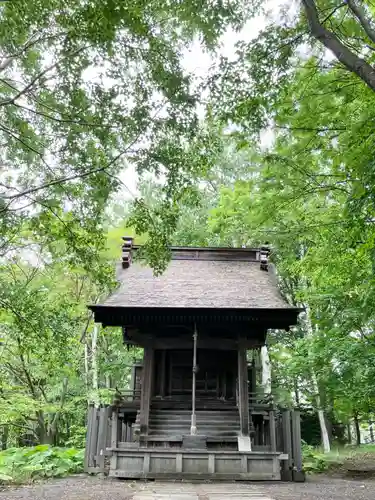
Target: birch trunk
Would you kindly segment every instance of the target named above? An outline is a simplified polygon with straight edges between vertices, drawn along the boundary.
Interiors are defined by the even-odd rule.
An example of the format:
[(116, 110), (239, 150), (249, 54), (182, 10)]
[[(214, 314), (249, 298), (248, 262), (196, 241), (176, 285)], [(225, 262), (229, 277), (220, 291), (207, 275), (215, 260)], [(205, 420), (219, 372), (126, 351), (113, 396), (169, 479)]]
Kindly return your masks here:
[(97, 344), (99, 329), (99, 324), (94, 323), (94, 326), (92, 336), (91, 362), (92, 374), (92, 382), (93, 396), (93, 400), (95, 407), (99, 407), (98, 380), (98, 375), (97, 352)]
[(87, 400), (87, 404), (89, 405), (90, 404), (89, 393), (89, 361), (88, 350), (87, 339), (85, 340), (84, 349), (84, 364), (85, 382), (86, 394)]
[[(311, 380), (313, 388), (314, 393), (316, 396), (316, 403), (317, 411), (320, 427), (322, 444), (325, 453), (330, 452), (330, 444), (329, 435), (325, 418), (324, 410), (322, 408), (322, 403), (319, 390), (319, 386), (317, 377), (314, 368), (311, 368), (310, 372), (311, 374)], [(311, 319), (311, 311), (309, 305), (305, 303), (306, 319), (306, 335), (311, 338), (314, 334), (313, 327)], [(302, 286), (307, 290), (307, 281), (305, 277), (301, 275)], [(303, 245), (301, 245), (300, 250), (300, 256), (302, 260), (306, 252)]]
[(268, 351), (268, 347), (265, 345), (263, 346), (262, 346), (260, 354), (261, 358), (262, 374), (262, 386), (265, 393), (267, 394), (271, 393), (271, 367), (269, 355)]
[[(322, 408), (321, 399), (320, 395), (318, 382), (316, 374), (313, 368), (311, 370), (311, 380), (314, 392), (316, 396), (316, 404), (321, 434), (322, 443), (325, 454), (331, 451), (329, 435), (326, 423), (324, 411)], [(308, 305), (306, 305), (306, 326), (307, 334), (310, 338), (314, 335), (313, 331), (313, 327), (311, 322), (310, 309)]]

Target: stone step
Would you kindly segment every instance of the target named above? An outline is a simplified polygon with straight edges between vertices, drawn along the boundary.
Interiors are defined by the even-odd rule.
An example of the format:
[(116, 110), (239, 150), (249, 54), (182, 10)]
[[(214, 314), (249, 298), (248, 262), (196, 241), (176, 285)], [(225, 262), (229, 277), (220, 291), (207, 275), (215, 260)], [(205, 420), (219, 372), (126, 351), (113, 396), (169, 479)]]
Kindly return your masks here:
[[(197, 426), (197, 430), (198, 434), (212, 436), (236, 436), (240, 433), (239, 429), (224, 429), (219, 430), (215, 429), (204, 429)], [(153, 428), (149, 428), (149, 433), (155, 435), (166, 435), (170, 436), (179, 435), (185, 435), (190, 434), (190, 426), (185, 428), (167, 429)]]
[[(203, 413), (214, 413), (229, 412), (233, 411), (234, 412), (238, 411), (238, 408), (235, 406), (231, 406), (229, 407), (210, 409), (197, 409), (197, 411), (199, 411)], [(188, 408), (178, 408), (174, 409), (168, 408), (159, 408), (155, 407), (155, 409), (151, 404), (151, 409), (156, 411), (163, 412), (177, 412), (184, 413), (189, 412), (192, 410)]]
[[(188, 427), (170, 429), (172, 428), (161, 428), (149, 427), (149, 433), (161, 435), (173, 435), (186, 434), (190, 434), (190, 426)], [(197, 425), (198, 433), (205, 435), (238, 435), (240, 429), (223, 429), (219, 430), (215, 429), (203, 429)]]
[[(217, 416), (213, 417), (204, 417), (197, 415), (195, 420), (205, 423), (226, 423), (230, 424), (239, 422), (240, 420), (238, 416), (229, 416), (221, 417)], [(165, 416), (150, 414), (150, 421), (161, 422), (161, 423), (170, 422), (170, 423), (177, 422), (183, 422), (191, 420), (191, 415), (185, 415), (178, 418), (169, 416)]]
[[(239, 418), (239, 411), (209, 412), (196, 411), (197, 417), (206, 418), (231, 418), (229, 417)], [(174, 412), (170, 411), (160, 411), (150, 410), (150, 416), (155, 416), (172, 418), (176, 418), (187, 417), (191, 416), (191, 411), (182, 412), (178, 411)]]
[[(190, 426), (192, 421), (176, 422), (160, 422), (150, 421), (149, 424), (150, 427), (167, 428), (176, 428)], [(240, 424), (239, 422), (227, 424), (222, 422), (220, 423), (211, 423), (201, 422), (197, 421), (197, 426), (200, 426), (202, 428), (225, 429), (239, 428)]]

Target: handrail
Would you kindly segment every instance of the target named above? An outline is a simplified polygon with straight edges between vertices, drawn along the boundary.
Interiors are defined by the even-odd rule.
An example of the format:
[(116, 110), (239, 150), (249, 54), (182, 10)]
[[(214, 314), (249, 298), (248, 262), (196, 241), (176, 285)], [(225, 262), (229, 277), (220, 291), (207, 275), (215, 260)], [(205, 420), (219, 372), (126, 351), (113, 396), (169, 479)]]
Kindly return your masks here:
[(139, 400), (141, 395), (141, 390), (139, 389), (126, 389), (119, 391), (117, 389), (117, 391), (114, 398), (114, 404), (121, 404), (121, 402), (126, 402), (130, 401)]
[(249, 403), (253, 405), (272, 405), (274, 401), (273, 396), (271, 393), (249, 393)]

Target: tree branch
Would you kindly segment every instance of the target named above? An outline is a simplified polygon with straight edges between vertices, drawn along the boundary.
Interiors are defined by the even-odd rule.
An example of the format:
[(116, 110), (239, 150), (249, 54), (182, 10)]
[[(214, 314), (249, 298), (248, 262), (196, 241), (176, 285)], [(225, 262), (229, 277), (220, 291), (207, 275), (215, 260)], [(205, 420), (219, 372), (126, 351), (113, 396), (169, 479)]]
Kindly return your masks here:
[(337, 35), (325, 28), (325, 27), (320, 20), (315, 0), (301, 0), (306, 16), (308, 22), (311, 35), (315, 38), (334, 54), (338, 60), (340, 62), (351, 72), (355, 74), (371, 88), (375, 93), (375, 71), (373, 67), (346, 47), (339, 39)]
[(370, 40), (374, 43), (375, 43), (375, 31), (372, 27), (369, 20), (366, 16), (365, 10), (353, 0), (345, 0), (349, 8), (357, 18)]
[(35, 36), (42, 30), (38, 30), (38, 31), (34, 33), (18, 52), (7, 56), (0, 62), (0, 72), (6, 69), (15, 59), (19, 57), (26, 52), (29, 48), (38, 43), (58, 38), (66, 34), (67, 33), (61, 33), (44, 37), (40, 37), (35, 40)]
[(47, 73), (53, 69), (57, 67), (65, 60), (69, 58), (78, 54), (84, 50), (90, 47), (88, 46), (84, 46), (69, 54), (46, 68), (33, 78), (29, 84), (21, 90), (19, 90), (17, 94), (11, 98), (0, 102), (0, 106), (12, 104), (18, 99), (29, 91), (35, 84), (39, 80)]
[(35, 431), (36, 430), (31, 427), (26, 425), (13, 423), (14, 422), (6, 422), (6, 425), (10, 425), (14, 427), (22, 429), (26, 429), (30, 431), (35, 435), (36, 435)]

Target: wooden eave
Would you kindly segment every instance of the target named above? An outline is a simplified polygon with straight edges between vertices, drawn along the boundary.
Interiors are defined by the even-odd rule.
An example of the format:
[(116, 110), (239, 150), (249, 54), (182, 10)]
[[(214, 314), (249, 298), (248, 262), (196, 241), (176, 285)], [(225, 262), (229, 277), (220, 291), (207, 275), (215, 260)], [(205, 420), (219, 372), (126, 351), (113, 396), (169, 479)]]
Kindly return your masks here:
[(242, 325), (249, 328), (253, 327), (262, 327), (268, 329), (287, 329), (297, 323), (297, 318), (302, 309), (298, 308), (243, 309), (223, 308), (219, 309), (207, 308), (166, 308), (144, 307), (130, 307), (95, 305), (90, 305), (88, 309), (93, 310), (95, 321), (103, 324), (103, 326), (143, 326), (152, 324), (157, 325), (161, 325), (166, 324), (170, 325), (197, 324), (221, 324), (225, 323)]

